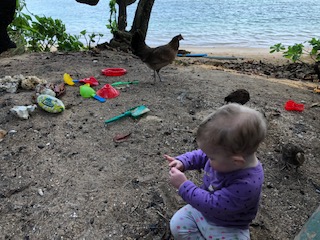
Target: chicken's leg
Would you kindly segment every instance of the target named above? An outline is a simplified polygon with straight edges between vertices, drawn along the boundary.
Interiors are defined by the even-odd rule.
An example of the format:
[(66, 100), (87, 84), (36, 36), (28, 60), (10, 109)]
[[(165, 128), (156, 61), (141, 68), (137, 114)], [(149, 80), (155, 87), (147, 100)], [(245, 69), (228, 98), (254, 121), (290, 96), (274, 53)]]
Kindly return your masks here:
[(154, 85), (156, 82), (156, 71), (154, 69)]
[(162, 81), (161, 77), (159, 73), (159, 70), (156, 71), (160, 81)]

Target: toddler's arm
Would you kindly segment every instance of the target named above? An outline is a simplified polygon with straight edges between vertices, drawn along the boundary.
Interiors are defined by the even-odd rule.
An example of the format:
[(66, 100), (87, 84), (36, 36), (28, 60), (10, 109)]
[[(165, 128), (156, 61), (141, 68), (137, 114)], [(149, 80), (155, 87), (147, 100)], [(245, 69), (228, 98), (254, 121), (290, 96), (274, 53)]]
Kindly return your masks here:
[(168, 155), (164, 155), (165, 159), (169, 162), (169, 167), (171, 168), (175, 167), (173, 168), (176, 168), (182, 172), (184, 171), (184, 167), (182, 162)]
[(188, 152), (186, 153), (176, 157), (176, 159), (182, 162), (184, 167), (184, 170), (198, 170), (203, 169), (207, 161), (209, 160), (205, 153), (201, 150), (199, 149), (200, 150), (195, 150), (191, 152)]
[(253, 219), (256, 213), (260, 197), (261, 189), (262, 182), (258, 183), (252, 185), (239, 182), (237, 183), (213, 192), (208, 191), (200, 188), (188, 179), (180, 185), (179, 190), (179, 194), (183, 199), (184, 201), (192, 206), (202, 213), (203, 215), (209, 219), (227, 219), (231, 216), (241, 219), (241, 212), (247, 212)]

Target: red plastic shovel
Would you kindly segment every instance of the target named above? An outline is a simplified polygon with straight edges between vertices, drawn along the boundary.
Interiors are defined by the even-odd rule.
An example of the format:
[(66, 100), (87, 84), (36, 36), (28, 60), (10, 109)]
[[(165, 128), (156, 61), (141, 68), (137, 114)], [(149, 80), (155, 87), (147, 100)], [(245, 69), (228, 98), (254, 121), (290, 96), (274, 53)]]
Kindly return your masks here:
[(99, 85), (99, 82), (95, 78), (91, 76), (91, 77), (78, 80), (73, 80), (71, 76), (67, 73), (64, 73), (63, 78), (64, 78), (64, 82), (67, 84), (72, 86), (73, 85), (77, 82), (80, 82), (86, 84), (88, 83), (90, 86), (95, 86)]
[(99, 85), (99, 83), (96, 78), (95, 78), (91, 76), (91, 77), (86, 78), (78, 80), (74, 80), (72, 81), (76, 83), (78, 82), (82, 83), (87, 84), (87, 83), (91, 85), (89, 86), (95, 86)]

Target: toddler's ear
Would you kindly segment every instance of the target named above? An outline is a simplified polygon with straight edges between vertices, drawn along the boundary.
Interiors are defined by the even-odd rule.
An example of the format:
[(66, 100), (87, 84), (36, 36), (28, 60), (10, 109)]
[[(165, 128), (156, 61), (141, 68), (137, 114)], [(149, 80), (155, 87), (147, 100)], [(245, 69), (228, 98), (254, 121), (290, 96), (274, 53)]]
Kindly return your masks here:
[(236, 155), (232, 156), (232, 159), (235, 164), (239, 166), (241, 166), (245, 164), (245, 160), (243, 156), (239, 155)]

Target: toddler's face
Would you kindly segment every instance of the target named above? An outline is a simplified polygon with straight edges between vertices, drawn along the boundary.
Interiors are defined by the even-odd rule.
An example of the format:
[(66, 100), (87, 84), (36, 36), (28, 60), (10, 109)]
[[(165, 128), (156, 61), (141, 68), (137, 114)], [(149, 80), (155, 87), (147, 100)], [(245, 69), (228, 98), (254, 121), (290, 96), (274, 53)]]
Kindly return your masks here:
[(223, 147), (219, 146), (211, 147), (213, 146), (206, 146), (206, 144), (199, 144), (199, 148), (207, 155), (210, 160), (210, 164), (212, 168), (219, 172), (229, 172), (234, 171), (239, 169), (239, 167), (235, 162), (233, 159), (233, 155), (227, 151)]

